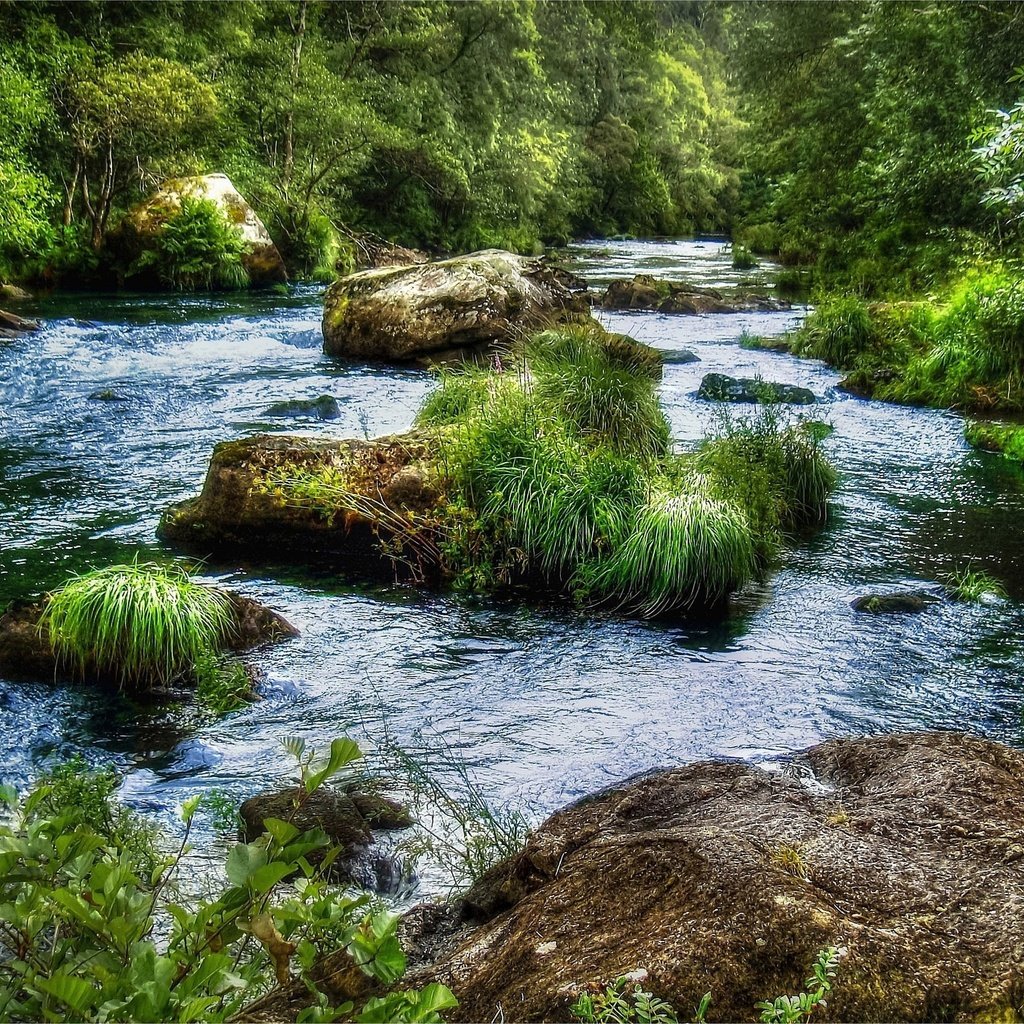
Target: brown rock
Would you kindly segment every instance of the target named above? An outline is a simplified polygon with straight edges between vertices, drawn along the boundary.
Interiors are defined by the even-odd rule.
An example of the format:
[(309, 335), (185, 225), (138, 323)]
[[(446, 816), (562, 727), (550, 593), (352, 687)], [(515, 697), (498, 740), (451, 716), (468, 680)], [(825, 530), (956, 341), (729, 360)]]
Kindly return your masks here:
[(647, 310), (675, 314), (698, 314), (785, 310), (791, 308), (789, 302), (774, 297), (740, 290), (727, 291), (698, 287), (684, 283), (659, 280), (650, 275), (638, 275), (631, 280), (612, 281), (600, 300), (600, 305), (607, 309), (624, 309)]
[(201, 494), (170, 509), (160, 521), (159, 537), (205, 555), (241, 551), (264, 555), (283, 551), (309, 558), (333, 557), (351, 567), (392, 573), (394, 562), (380, 550), (375, 521), (354, 509), (332, 513), (307, 502), (298, 503), (275, 491), (274, 477), (328, 473), (334, 485), (370, 502), (403, 511), (428, 509), (440, 495), (426, 472), (417, 464), (429, 456), (431, 439), (412, 433), (369, 440), (353, 439), (336, 441), (262, 434), (216, 446)]
[(737, 763), (704, 763), (643, 777), (559, 811), (532, 835), (522, 853), (496, 867), (468, 894), (461, 907), (464, 924), (437, 953), (445, 915), (427, 915), (422, 940), (437, 961), (406, 979), (410, 985), (439, 979), (461, 999), (451, 1020), (490, 1020), (501, 1006), (505, 1020), (564, 1020), (577, 993), (638, 969), (649, 972), (643, 985), (687, 1015), (707, 990), (713, 994), (708, 1020), (757, 1020), (756, 1000), (800, 992), (817, 953), (828, 945), (847, 948), (823, 1020), (1012, 1020), (1024, 1002), (1024, 873), (1013, 853), (1024, 839), (1024, 753), (986, 740), (950, 734), (924, 733), (826, 742), (797, 757), (794, 766), (813, 781)]

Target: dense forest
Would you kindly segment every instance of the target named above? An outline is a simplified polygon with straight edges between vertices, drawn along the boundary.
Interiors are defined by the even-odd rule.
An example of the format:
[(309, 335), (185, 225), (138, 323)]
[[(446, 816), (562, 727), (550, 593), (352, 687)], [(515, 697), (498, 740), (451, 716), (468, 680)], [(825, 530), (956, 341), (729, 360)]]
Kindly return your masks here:
[(582, 236), (734, 232), (751, 247), (817, 269), (819, 280), (850, 282), (869, 294), (930, 285), (965, 262), (1014, 251), (1020, 212), (1018, 70), (1024, 24), (1018, 4), (953, 3), (731, 4), (705, 3), (386, 2), (7, 3), (0, 6), (0, 274), (51, 281), (88, 275), (119, 215), (166, 177), (208, 171), (226, 172), (261, 213), (291, 270), (300, 276), (330, 270), (345, 230), (371, 231), (405, 244), (457, 252), (493, 245), (524, 251)]

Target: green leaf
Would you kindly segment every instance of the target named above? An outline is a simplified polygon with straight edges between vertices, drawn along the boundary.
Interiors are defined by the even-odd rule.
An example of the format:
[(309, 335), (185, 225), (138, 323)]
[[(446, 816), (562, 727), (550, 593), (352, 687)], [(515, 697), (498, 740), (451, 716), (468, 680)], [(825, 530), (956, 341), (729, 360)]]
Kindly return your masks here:
[(92, 985), (81, 979), (59, 974), (46, 979), (41, 978), (35, 983), (42, 991), (68, 1006), (83, 1020), (90, 1016), (90, 1010), (99, 994)]
[(226, 861), (226, 873), (228, 878), (233, 884), (242, 886), (247, 884), (255, 871), (264, 866), (267, 862), (268, 856), (266, 850), (255, 844), (244, 844), (238, 843), (231, 849)]
[(266, 831), (276, 840), (279, 845), (284, 846), (301, 833), (300, 830), (292, 824), (277, 818), (272, 817), (264, 819), (263, 824)]
[(345, 738), (336, 738), (331, 744), (330, 753), (326, 763), (320, 770), (310, 775), (305, 781), (306, 792), (312, 793), (325, 781), (335, 775), (347, 765), (361, 757), (361, 751), (355, 741)]
[(253, 871), (247, 883), (258, 893), (263, 894), (268, 892), (279, 882), (294, 870), (293, 866), (279, 861), (275, 861), (264, 865)]

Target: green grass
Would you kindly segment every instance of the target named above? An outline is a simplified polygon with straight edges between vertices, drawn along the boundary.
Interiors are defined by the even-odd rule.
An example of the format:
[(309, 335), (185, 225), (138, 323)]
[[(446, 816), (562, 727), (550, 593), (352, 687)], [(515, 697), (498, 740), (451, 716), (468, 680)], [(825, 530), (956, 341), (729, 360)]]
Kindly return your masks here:
[(867, 307), (862, 301), (854, 297), (831, 298), (820, 304), (807, 318), (800, 331), (797, 351), (801, 355), (822, 359), (831, 365), (841, 368), (851, 368), (861, 354), (871, 347), (875, 337), (875, 327)]
[(1024, 425), (1006, 425), (989, 422), (969, 421), (965, 426), (965, 437), (969, 444), (978, 449), (998, 454), (1012, 461), (1024, 463)]
[(972, 569), (968, 566), (956, 569), (942, 577), (941, 581), (948, 594), (955, 600), (967, 603), (979, 603), (989, 599), (1001, 599), (1006, 597), (1006, 590), (999, 581), (982, 571)]
[(94, 672), (114, 678), (122, 686), (155, 687), (194, 673), (196, 664), (211, 651), (221, 648), (231, 624), (228, 597), (194, 581), (180, 568), (138, 562), (127, 565), (113, 565), (73, 578), (47, 598), (38, 627), (46, 634), (58, 655), (74, 664), (80, 673)]
[(668, 423), (657, 397), (661, 358), (646, 346), (594, 326), (572, 325), (541, 333), (504, 357), (501, 369), (471, 366), (443, 371), (416, 418), (419, 428), (436, 432), (430, 471), (445, 498), (423, 515), (400, 517), (382, 505), (335, 489), (324, 479), (272, 480), (275, 489), (331, 518), (340, 510), (354, 510), (371, 521), (382, 536), (381, 549), (409, 552), (430, 543), (430, 563), (442, 579), (459, 588), (488, 591), (511, 585), (557, 593), (586, 605), (612, 607), (645, 617), (717, 604), (763, 570), (777, 551), (785, 528), (821, 519), (835, 477), (820, 451), (821, 432), (792, 423), (783, 409), (768, 411), (751, 421), (728, 421), (724, 435), (683, 456), (671, 453)]

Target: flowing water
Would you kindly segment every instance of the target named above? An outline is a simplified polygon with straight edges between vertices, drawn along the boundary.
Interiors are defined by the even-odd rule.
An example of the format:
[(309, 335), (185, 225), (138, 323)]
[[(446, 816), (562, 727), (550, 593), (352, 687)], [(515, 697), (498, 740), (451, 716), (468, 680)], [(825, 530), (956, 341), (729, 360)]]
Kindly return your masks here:
[[(527, 807), (532, 816), (642, 769), (720, 755), (761, 760), (834, 736), (923, 728), (965, 729), (1019, 745), (1023, 742), (1024, 473), (1003, 460), (967, 449), (959, 415), (858, 400), (835, 389), (840, 376), (818, 363), (739, 347), (740, 333), (779, 334), (799, 323), (803, 310), (781, 313), (690, 317), (641, 313), (601, 314), (607, 324), (666, 352), (662, 396), (680, 444), (692, 443), (714, 425), (714, 409), (693, 396), (703, 374), (716, 371), (805, 385), (819, 397), (813, 414), (836, 427), (825, 445), (842, 475), (825, 529), (789, 549), (768, 581), (739, 595), (727, 620), (714, 626), (652, 623), (511, 602), (425, 594), (282, 566), (210, 566), (206, 574), (281, 610), (303, 635), (258, 656), (268, 676), (262, 702), (220, 720), (182, 731), (180, 721), (138, 717), (121, 699), (82, 688), (0, 682), (0, 762), (6, 779), (22, 784), (50, 759), (75, 754), (120, 765), (130, 803), (166, 815), (191, 794), (217, 788), (239, 799), (290, 772), (278, 741), (293, 734), (319, 745), (351, 733), (372, 750), (387, 730), (396, 742), (449, 746), (491, 800)], [(260, 430), (345, 437), (406, 429), (431, 384), (428, 373), (331, 361), (321, 353), (320, 290), (302, 287), (286, 297), (207, 298), (98, 296), (50, 298), (33, 310), (46, 320), (43, 331), (0, 345), (0, 602), (50, 588), (71, 572), (141, 555), (166, 557), (153, 537), (160, 511), (199, 490), (214, 443)], [(577, 246), (572, 255), (593, 283), (645, 272), (706, 285), (739, 281), (722, 242), (619, 242)], [(849, 600), (869, 590), (934, 585), (941, 574), (969, 563), (1004, 580), (1011, 599), (984, 605), (939, 604), (919, 615), (871, 616), (852, 612)], [(264, 415), (271, 402), (333, 394), (342, 410), (336, 421), (282, 420)], [(701, 362), (685, 363), (674, 353), (696, 351)]]

